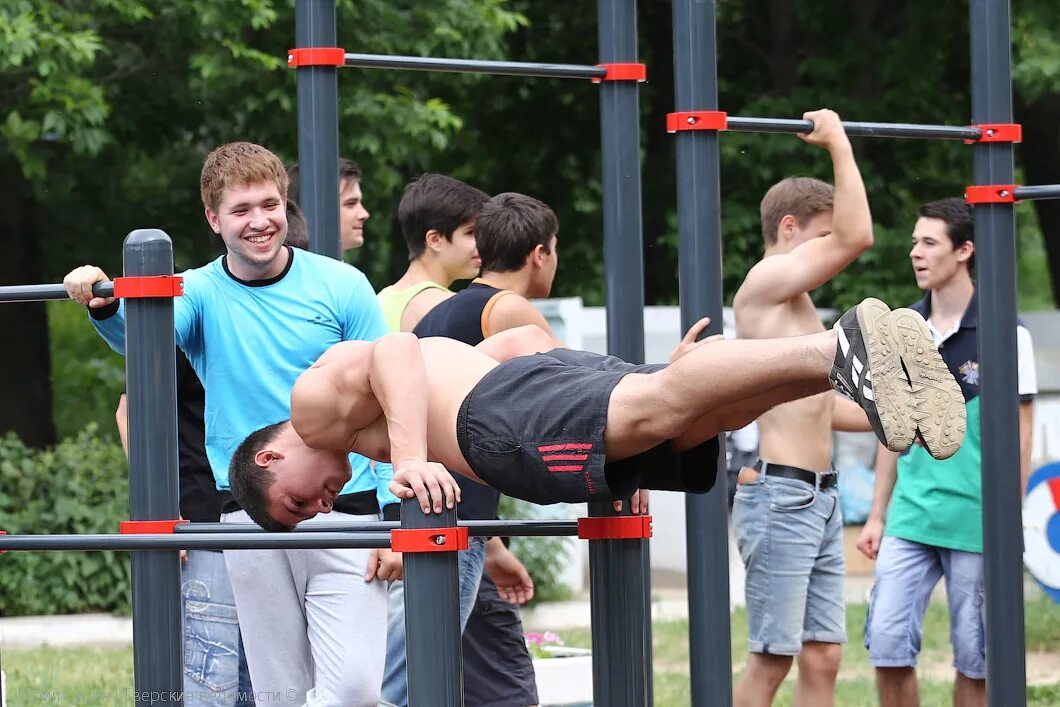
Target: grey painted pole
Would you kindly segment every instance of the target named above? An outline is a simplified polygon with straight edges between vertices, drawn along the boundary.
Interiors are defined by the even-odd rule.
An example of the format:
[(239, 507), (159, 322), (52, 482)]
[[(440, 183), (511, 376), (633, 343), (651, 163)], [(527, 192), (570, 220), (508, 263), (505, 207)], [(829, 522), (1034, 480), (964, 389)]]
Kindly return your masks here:
[[(339, 227), (338, 162), (338, 111), (337, 66), (299, 66), (297, 72), (298, 143), (301, 205), (307, 219), (311, 251), (335, 258), (342, 258)], [(337, 40), (335, 0), (296, 0), (296, 47), (335, 47)]]
[(1060, 185), (1036, 185), (1018, 187), (1014, 190), (1014, 194), (1017, 199), (1026, 200), (1034, 200), (1055, 199), (1060, 198)]
[[(408, 700), (410, 706), (457, 707), (463, 704), (461, 632), (459, 618), (459, 594), (458, 557), (455, 551), (441, 552), (405, 552), (403, 556)], [(457, 516), (455, 508), (439, 514), (424, 514), (415, 499), (401, 501), (401, 523), (403, 529), (444, 528), (456, 526)]]
[[(607, 351), (630, 362), (644, 361), (643, 323), (644, 291), (643, 269), (638, 86), (635, 81), (604, 81), (600, 84), (601, 117), (604, 254), (606, 273)], [(650, 581), (647, 540), (589, 540), (594, 703), (610, 707), (647, 705), (652, 703), (652, 654), (650, 612)], [(636, 0), (599, 0), (599, 54), (601, 63), (637, 63)], [(610, 503), (590, 503), (590, 515), (615, 515)]]
[(108, 551), (225, 549), (326, 549), (349, 548), (390, 548), (390, 533), (385, 531), (354, 533), (343, 532), (285, 533), (226, 532), (220, 530), (210, 533), (148, 534), (0, 535), (0, 551)]
[[(6, 303), (13, 302), (29, 302), (51, 300), (64, 300), (70, 298), (62, 283), (56, 284), (22, 285), (0, 286), (0, 302)], [(112, 282), (96, 283), (92, 288), (94, 296), (105, 297), (112, 296), (114, 287)]]
[[(990, 420), (989, 434), (983, 425), (981, 446), (986, 622), (987, 689), (989, 703), (995, 707), (1015, 707), (1026, 704), (1021, 505), (1019, 475), (1020, 459), (1017, 383), (1017, 300), (1014, 208), (1011, 204), (990, 204), (974, 206), (978, 275), (980, 403)], [(1009, 123), (1013, 122), (1011, 70), (1010, 9), (1008, 0), (970, 0), (972, 95), (973, 123)], [(988, 185), (1013, 184), (1014, 174), (1012, 143), (980, 143), (973, 146), (975, 184)]]
[[(911, 138), (949, 140), (978, 140), (983, 133), (980, 129), (968, 126), (956, 126), (892, 123), (854, 122), (843, 121), (845, 133), (851, 136), (868, 137)], [(749, 117), (727, 117), (727, 129), (731, 131), (744, 132), (777, 133), (799, 133), (812, 131), (813, 121), (798, 119), (784, 119)]]
[[(715, 487), (707, 495), (686, 495), (686, 537), (691, 689), (691, 705), (719, 706), (732, 704), (732, 670), (730, 632), (730, 604), (728, 574), (727, 479), (723, 438)], [(722, 257), (719, 135), (713, 131), (679, 131), (675, 136), (676, 143), (679, 231), (679, 284), (682, 330), (686, 331), (697, 319), (708, 315), (712, 320), (707, 334), (723, 333)], [(676, 112), (717, 110), (718, 102), (715, 1), (673, 0), (675, 100)]]
[[(127, 386), (129, 431), (129, 475), (130, 519), (135, 520), (173, 520), (179, 517), (174, 318), (173, 298), (132, 298), (125, 301)], [(134, 552), (131, 560), (134, 657), (134, 686), (138, 693), (158, 692), (162, 697), (156, 704), (180, 706), (183, 681), (179, 549)], [(124, 272), (126, 276), (173, 275), (172, 242), (164, 232), (153, 228), (132, 231), (124, 241)]]
[(606, 71), (598, 66), (563, 64), (464, 59), (346, 53), (344, 66), (348, 67), (367, 68), (382, 68), (398, 70), (416, 70), (501, 75), (585, 79), (604, 77)]
[[(514, 537), (575, 536), (579, 533), (576, 520), (462, 520), (456, 525), (469, 528), (469, 536), (489, 537), (495, 535)], [(294, 534), (322, 532), (367, 533), (386, 532), (401, 526), (397, 521), (376, 521), (360, 522), (327, 521), (296, 527)], [(253, 523), (203, 523), (179, 524), (174, 531), (179, 534), (226, 533), (261, 533), (265, 532), (261, 527)], [(0, 535), (0, 543), (4, 539)]]

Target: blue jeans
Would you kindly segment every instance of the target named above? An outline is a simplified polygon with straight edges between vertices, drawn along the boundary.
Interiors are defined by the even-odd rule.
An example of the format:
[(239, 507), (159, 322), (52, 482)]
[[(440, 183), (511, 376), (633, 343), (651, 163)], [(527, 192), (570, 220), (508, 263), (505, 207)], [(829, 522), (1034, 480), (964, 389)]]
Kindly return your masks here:
[(842, 534), (842, 518), (837, 488), (818, 490), (812, 485), (799, 480), (768, 476), (768, 472), (755, 483), (739, 485), (734, 497), (732, 520), (738, 547), (746, 569), (746, 599), (748, 616), (750, 652), (793, 656), (799, 654), (804, 642), (844, 643), (846, 639), (843, 582), (845, 569)]
[(950, 635), (954, 656), (954, 668), (967, 677), (976, 680), (986, 678), (985, 649), (985, 616), (983, 558), (981, 554), (928, 545), (891, 536), (884, 536), (879, 549), (865, 630), (865, 643), (873, 667), (914, 667), (921, 647), (923, 620), (932, 591), (941, 577), (945, 577), (950, 617)]
[[(386, 659), (382, 691), (382, 697), (385, 702), (402, 707), (408, 707), (408, 694), (406, 668), (404, 597), (403, 582), (397, 581), (390, 584), (387, 598), (388, 612)], [(486, 538), (470, 537), (468, 550), (458, 552), (459, 593), (460, 597), (460, 625), (463, 630), (474, 607), (484, 567)]]
[(252, 689), (241, 642), (234, 598), (222, 553), (200, 550), (188, 551), (188, 557), (181, 570), (184, 643), (184, 688), (186, 705), (199, 705), (249, 707), (254, 705)]

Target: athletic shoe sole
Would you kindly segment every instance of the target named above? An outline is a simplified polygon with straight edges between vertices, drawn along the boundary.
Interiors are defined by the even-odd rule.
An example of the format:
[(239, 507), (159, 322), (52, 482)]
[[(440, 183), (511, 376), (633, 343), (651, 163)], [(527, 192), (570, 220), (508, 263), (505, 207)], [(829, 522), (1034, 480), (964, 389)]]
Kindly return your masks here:
[(871, 374), (872, 399), (882, 428), (884, 445), (891, 451), (902, 452), (910, 447), (915, 438), (915, 402), (912, 390), (902, 366), (899, 344), (893, 332), (891, 310), (880, 299), (868, 298), (858, 306), (856, 313), (867, 356), (867, 366)]
[(915, 311), (908, 309), (897, 309), (885, 320), (908, 378), (909, 392), (912, 399), (912, 419), (925, 447), (932, 457), (939, 460), (948, 458), (958, 451), (966, 433), (966, 410), (963, 392), (939, 353), (924, 319)]

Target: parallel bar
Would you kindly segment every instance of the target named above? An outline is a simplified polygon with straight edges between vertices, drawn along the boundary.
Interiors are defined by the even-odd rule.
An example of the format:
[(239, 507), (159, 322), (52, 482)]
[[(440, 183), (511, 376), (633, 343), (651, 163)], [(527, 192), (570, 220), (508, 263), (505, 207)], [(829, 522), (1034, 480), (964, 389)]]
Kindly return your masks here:
[[(165, 520), (179, 517), (174, 308), (173, 297), (128, 299), (125, 303), (127, 392), (129, 420), (129, 482), (130, 520)], [(182, 622), (179, 547), (165, 551), (155, 545), (155, 551), (134, 554), (131, 561), (134, 656), (134, 686), (139, 694), (158, 692), (162, 697), (158, 704), (179, 706), (183, 680)], [(173, 255), (171, 239), (158, 228), (132, 231), (124, 242), (124, 273), (128, 276), (173, 275)]]
[[(25, 302), (68, 299), (69, 296), (61, 283), (56, 284), (22, 285), (0, 286), (0, 302)], [(114, 286), (113, 282), (104, 282), (93, 285), (93, 294), (100, 297), (113, 297)]]
[[(962, 126), (928, 125), (895, 123), (843, 122), (847, 135), (865, 137), (914, 138), (931, 139), (976, 140), (981, 137), (981, 131), (977, 128)], [(730, 117), (727, 121), (729, 131), (771, 133), (809, 133), (812, 129), (812, 122), (807, 120), (760, 118), (754, 117)]]
[[(609, 353), (632, 362), (644, 361), (644, 296), (638, 84), (634, 81), (601, 82), (602, 198), (606, 287), (607, 344)], [(644, 540), (593, 540), (589, 542), (594, 704), (612, 707), (636, 707), (652, 704), (652, 660), (648, 542)], [(636, 0), (598, 0), (600, 64), (637, 63)], [(590, 503), (590, 515), (615, 515), (610, 503)]]
[[(476, 520), (461, 521), (456, 524), (461, 527), (467, 527), (471, 536), (543, 537), (552, 536), (576, 536), (578, 533), (577, 520), (502, 520), (498, 521)], [(326, 521), (296, 527), (294, 533), (334, 532), (359, 533), (372, 532), (383, 532), (400, 527), (400, 523), (395, 521), (350, 522), (336, 521)], [(265, 532), (261, 527), (253, 523), (186, 523), (176, 526), (175, 532), (179, 534), (224, 533), (261, 533)]]
[(1022, 186), (1015, 189), (1014, 194), (1018, 200), (1039, 200), (1060, 198), (1060, 185), (1039, 185), (1035, 186)]
[[(1026, 695), (1020, 478), (1017, 471), (1020, 467), (1017, 358), (1017, 299), (1015, 217), (1012, 203), (974, 205), (978, 274), (980, 405), (989, 417), (989, 429), (982, 423), (981, 450), (986, 628), (987, 690), (989, 703), (995, 707), (1018, 707), (1026, 704)], [(972, 116), (976, 124), (1013, 122), (1009, 0), (970, 0)], [(1012, 184), (1014, 180), (1014, 151), (1012, 143), (979, 143), (973, 149), (975, 184)]]
[[(403, 554), (408, 698), (408, 705), (429, 705), (433, 707), (460, 707), (463, 703), (461, 630), (459, 612), (458, 556), (456, 552), (407, 552)], [(408, 529), (453, 527), (457, 520), (456, 508), (429, 515), (423, 513), (416, 499), (405, 499), (401, 507), (401, 527)]]
[[(296, 68), (297, 80), (298, 141), (301, 206), (307, 219), (311, 251), (338, 259), (342, 257), (339, 220), (338, 139), (338, 111), (337, 66), (304, 66)], [(296, 47), (335, 47), (337, 38), (335, 0), (296, 0)]]
[(540, 63), (410, 56), (400, 56), (345, 53), (345, 67), (399, 69), (519, 76), (581, 79), (602, 78), (607, 70), (599, 66), (566, 64)]
[[(728, 569), (728, 520), (724, 444), (722, 440), (716, 485), (708, 495), (686, 495), (686, 543), (690, 646), (691, 704), (723, 707), (732, 703), (732, 674)], [(681, 131), (675, 135), (677, 158), (679, 253), (679, 284), (682, 332), (700, 318), (708, 315), (712, 321), (706, 335), (723, 333), (722, 257), (719, 134), (709, 131)], [(716, 111), (718, 104), (715, 1), (673, 0), (675, 111)]]
[(19, 535), (0, 536), (0, 550), (11, 551), (105, 551), (258, 549), (388, 548), (390, 544), (389, 532), (362, 533), (328, 532), (302, 533), (242, 533), (212, 532), (214, 533), (150, 534)]

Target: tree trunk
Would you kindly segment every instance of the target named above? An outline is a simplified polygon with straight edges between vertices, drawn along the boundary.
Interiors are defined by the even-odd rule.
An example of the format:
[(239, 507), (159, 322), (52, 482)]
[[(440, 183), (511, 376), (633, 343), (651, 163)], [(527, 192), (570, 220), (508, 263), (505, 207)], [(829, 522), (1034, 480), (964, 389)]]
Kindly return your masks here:
[[(1016, 118), (1023, 126), (1023, 146), (1020, 151), (1027, 185), (1060, 184), (1060, 94), (1047, 94), (1028, 106), (1016, 95)], [(1054, 302), (1060, 307), (1060, 200), (1038, 200), (1033, 202), (1046, 250)]]
[[(53, 418), (51, 376), (47, 320), (44, 303), (12, 303), (0, 305), (0, 329), (8, 338), (9, 344), (0, 348), (0, 369), (8, 372), (0, 393), (0, 435), (13, 430), (28, 446), (41, 447), (54, 443), (56, 435)], [(10, 162), (0, 163), (0, 169), (5, 187), (0, 190), (0, 213), (4, 214), (4, 239), (6, 243), (0, 263), (0, 285), (38, 284), (42, 276), (39, 242), (39, 234), (35, 232), (33, 215), (35, 206), (30, 187), (22, 177), (18, 167)]]

